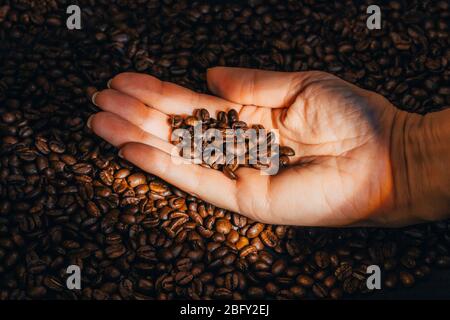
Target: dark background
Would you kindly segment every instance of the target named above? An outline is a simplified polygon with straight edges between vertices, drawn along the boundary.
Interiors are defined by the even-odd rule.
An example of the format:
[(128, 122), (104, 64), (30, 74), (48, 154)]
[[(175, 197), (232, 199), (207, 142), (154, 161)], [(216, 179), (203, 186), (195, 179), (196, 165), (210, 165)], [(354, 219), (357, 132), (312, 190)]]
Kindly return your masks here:
[[(110, 78), (123, 71), (144, 72), (206, 93), (205, 69), (219, 65), (259, 68), (267, 70), (292, 71), (321, 70), (329, 72), (357, 85), (384, 95), (399, 108), (422, 114), (439, 110), (450, 104), (450, 84), (449, 9), (448, 1), (377, 1), (382, 10), (382, 29), (369, 31), (366, 27), (366, 8), (373, 1), (213, 1), (209, 2), (177, 1), (108, 1), (20, 1), (0, 0), (0, 99), (1, 112), (9, 105), (4, 102), (13, 99), (20, 100), (19, 109), (31, 119), (27, 125), (32, 131), (18, 133), (21, 142), (34, 147), (31, 137), (41, 134), (47, 137), (58, 136), (68, 145), (73, 142), (67, 132), (76, 132), (89, 142), (98, 145), (102, 153), (115, 160), (115, 150), (83, 128), (89, 115), (98, 110), (90, 102), (85, 89), (102, 89)], [(424, 299), (450, 298), (450, 272), (434, 267), (427, 279), (418, 280), (413, 288), (402, 288), (353, 297), (367, 299), (419, 298)], [(441, 255), (449, 255), (449, 222), (417, 226), (431, 239), (434, 234), (443, 246), (437, 249), (435, 240), (423, 244), (423, 254), (435, 249)], [(397, 230), (368, 230), (369, 235), (384, 233), (382, 242), (388, 240), (397, 242), (402, 250), (415, 240), (408, 236), (407, 229)], [(65, 28), (66, 6), (72, 4), (79, 4), (82, 10), (82, 31), (69, 31)], [(340, 230), (331, 232), (324, 231), (330, 250), (350, 232), (356, 236), (357, 231)], [(22, 205), (0, 222), (15, 226), (18, 220), (27, 218), (28, 208)], [(1, 202), (23, 203), (23, 192), (13, 197), (7, 193), (6, 181), (1, 181)], [(31, 233), (29, 247), (38, 246), (42, 239), (38, 232), (46, 233), (48, 229), (37, 227)], [(15, 152), (2, 143), (0, 154), (3, 160)], [(27, 267), (24, 250), (21, 250), (18, 264)], [(5, 283), (10, 274), (2, 273), (0, 283)], [(74, 240), (83, 241), (85, 237), (77, 234)], [(18, 296), (23, 297), (28, 293), (24, 289)], [(90, 177), (98, 180), (98, 171)], [(315, 232), (314, 242), (322, 231)], [(91, 261), (86, 259), (85, 264), (90, 266)]]

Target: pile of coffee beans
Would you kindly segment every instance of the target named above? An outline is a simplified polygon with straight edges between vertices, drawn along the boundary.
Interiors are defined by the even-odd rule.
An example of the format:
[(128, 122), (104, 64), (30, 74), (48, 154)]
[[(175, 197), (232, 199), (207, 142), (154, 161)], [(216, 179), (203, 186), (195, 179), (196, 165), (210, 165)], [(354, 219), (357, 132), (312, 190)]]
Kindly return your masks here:
[[(85, 124), (88, 117), (98, 110), (87, 97), (95, 89), (101, 89), (110, 78), (123, 71), (143, 72), (206, 93), (205, 68), (220, 65), (247, 67), (284, 71), (323, 70), (385, 96), (401, 109), (423, 113), (438, 110), (450, 104), (449, 1), (394, 0), (381, 2), (382, 26), (379, 31), (366, 28), (366, 10), (371, 1), (271, 0), (251, 0), (241, 2), (166, 0), (1, 0), (0, 5), (0, 299), (197, 299), (248, 298), (293, 299), (306, 297), (335, 298), (368, 292), (365, 282), (367, 265), (378, 264), (382, 271), (383, 290), (412, 286), (438, 268), (450, 267), (450, 222), (444, 221), (394, 230), (374, 228), (337, 229), (308, 228), (265, 225), (216, 207), (181, 191), (154, 176), (145, 173), (117, 157), (117, 150), (92, 134)], [(78, 4), (81, 10), (81, 30), (66, 29), (67, 5)], [(81, 267), (81, 290), (66, 287), (67, 269), (71, 264)]]
[(250, 167), (261, 170), (266, 170), (269, 174), (271, 169), (273, 174), (277, 173), (280, 167), (286, 167), (289, 163), (289, 156), (295, 156), (295, 151), (287, 146), (279, 146), (276, 142), (277, 137), (275, 131), (267, 131), (262, 125), (254, 124), (249, 128), (246, 122), (239, 120), (238, 112), (233, 108), (227, 112), (219, 111), (216, 119), (210, 116), (208, 110), (203, 108), (195, 111), (194, 115), (183, 118), (182, 116), (176, 115), (171, 116), (172, 138), (172, 143), (179, 147), (179, 154), (184, 158), (197, 161), (201, 166), (221, 171), (229, 178), (234, 180), (238, 178), (235, 172), (239, 167)]

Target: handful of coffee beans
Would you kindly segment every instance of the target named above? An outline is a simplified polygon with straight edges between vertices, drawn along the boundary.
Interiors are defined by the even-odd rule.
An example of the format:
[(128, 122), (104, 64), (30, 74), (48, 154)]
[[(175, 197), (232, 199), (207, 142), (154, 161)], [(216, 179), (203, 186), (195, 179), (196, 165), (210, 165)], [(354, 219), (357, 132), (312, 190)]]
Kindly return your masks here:
[(212, 117), (207, 109), (202, 108), (195, 111), (193, 115), (185, 117), (178, 115), (172, 115), (171, 120), (172, 133), (171, 142), (180, 148), (179, 153), (183, 158), (194, 160), (204, 167), (220, 170), (231, 179), (237, 179), (235, 171), (240, 167), (250, 167), (262, 170), (269, 174), (275, 174), (279, 168), (289, 165), (290, 157), (295, 155), (295, 151), (287, 146), (280, 146), (277, 142), (275, 131), (265, 129), (262, 125), (256, 124), (250, 126), (239, 118), (238, 112), (233, 108), (227, 112), (219, 111), (216, 118)]

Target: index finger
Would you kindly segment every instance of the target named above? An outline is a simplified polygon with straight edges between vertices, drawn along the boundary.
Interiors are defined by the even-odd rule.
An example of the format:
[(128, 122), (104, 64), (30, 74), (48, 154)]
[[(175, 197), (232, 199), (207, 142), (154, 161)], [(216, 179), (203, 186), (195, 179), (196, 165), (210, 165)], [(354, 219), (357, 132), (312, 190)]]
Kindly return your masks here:
[(239, 112), (242, 106), (224, 99), (209, 95), (195, 92), (191, 90), (173, 83), (162, 81), (152, 76), (144, 74), (126, 72), (115, 76), (109, 83), (110, 87), (127, 94), (166, 114), (192, 114), (195, 109), (205, 108), (214, 116), (220, 111), (227, 111), (233, 108)]

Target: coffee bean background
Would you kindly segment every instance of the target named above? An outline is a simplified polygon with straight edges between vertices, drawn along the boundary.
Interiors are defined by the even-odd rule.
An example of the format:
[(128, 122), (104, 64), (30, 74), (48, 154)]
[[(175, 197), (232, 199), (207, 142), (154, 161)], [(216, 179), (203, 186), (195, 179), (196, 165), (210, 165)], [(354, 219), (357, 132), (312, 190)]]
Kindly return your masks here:
[[(374, 228), (343, 229), (305, 228), (265, 225), (213, 206), (183, 192), (119, 159), (114, 148), (91, 133), (85, 126), (86, 118), (98, 109), (90, 103), (89, 96), (116, 74), (125, 71), (143, 72), (206, 93), (205, 68), (220, 65), (250, 67), (281, 71), (324, 70), (385, 96), (401, 109), (422, 113), (438, 110), (450, 104), (449, 2), (445, 1), (379, 1), (382, 11), (382, 29), (369, 31), (366, 27), (368, 1), (311, 1), (251, 0), (237, 4), (217, 1), (76, 0), (0, 0), (0, 299), (248, 299), (252, 298), (291, 299), (310, 297), (338, 299), (365, 293), (366, 265), (379, 264), (383, 272), (383, 290), (413, 286), (438, 269), (450, 267), (450, 223), (445, 221), (394, 230)], [(68, 290), (65, 285), (67, 265), (78, 264), (82, 269), (82, 290)], [(65, 25), (68, 4), (78, 4), (82, 11), (82, 30), (68, 30)]]

